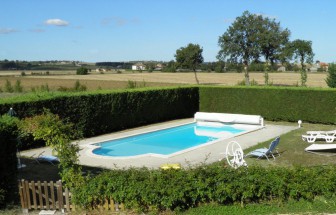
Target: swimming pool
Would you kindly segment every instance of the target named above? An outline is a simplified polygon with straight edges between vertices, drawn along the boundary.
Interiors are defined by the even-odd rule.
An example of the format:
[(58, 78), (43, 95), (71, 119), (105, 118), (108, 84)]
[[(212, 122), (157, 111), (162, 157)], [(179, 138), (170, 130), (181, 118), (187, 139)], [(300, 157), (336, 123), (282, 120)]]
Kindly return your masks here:
[(192, 123), (161, 130), (126, 137), (118, 139), (110, 140), (93, 144), (97, 147), (91, 151), (93, 155), (113, 157), (115, 158), (130, 157), (148, 155), (163, 157), (167, 157), (175, 155), (177, 153), (181, 153), (187, 150), (190, 150), (203, 145), (215, 142), (221, 139), (230, 137), (241, 134), (246, 132), (246, 129), (243, 129), (228, 125), (214, 126), (197, 125), (196, 123)]

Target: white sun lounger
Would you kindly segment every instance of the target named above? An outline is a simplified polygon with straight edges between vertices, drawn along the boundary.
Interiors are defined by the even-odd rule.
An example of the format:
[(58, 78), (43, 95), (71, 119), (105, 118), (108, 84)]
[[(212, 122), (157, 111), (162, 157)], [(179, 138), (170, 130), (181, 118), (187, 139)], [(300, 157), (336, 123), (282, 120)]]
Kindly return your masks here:
[(317, 134), (324, 135), (328, 135), (335, 136), (336, 134), (336, 130), (332, 130), (328, 131), (307, 131), (307, 135), (319, 135)]
[(310, 147), (305, 148), (306, 153), (307, 152), (323, 155), (329, 156), (333, 156), (336, 155), (336, 153), (332, 154), (323, 154), (320, 152), (334, 152), (332, 151), (336, 152), (336, 144), (313, 144), (309, 146)]
[(317, 140), (324, 140), (328, 143), (332, 143), (335, 139), (336, 137), (335, 135), (321, 134), (311, 134), (309, 135), (302, 135), (302, 140), (306, 141), (310, 143), (312, 143), (316, 141)]

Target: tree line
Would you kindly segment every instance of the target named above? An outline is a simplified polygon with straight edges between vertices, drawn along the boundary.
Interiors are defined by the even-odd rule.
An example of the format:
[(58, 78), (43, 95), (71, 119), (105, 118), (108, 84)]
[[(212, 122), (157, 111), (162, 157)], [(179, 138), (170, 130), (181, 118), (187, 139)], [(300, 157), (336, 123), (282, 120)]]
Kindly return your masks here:
[[(242, 15), (236, 18), (235, 20), (218, 40), (218, 46), (221, 48), (216, 57), (219, 61), (232, 64), (242, 65), (245, 76), (245, 84), (250, 86), (249, 73), (251, 65), (256, 65), (264, 60), (265, 64), (264, 73), (265, 71), (265, 83), (267, 86), (268, 72), (274, 67), (275, 63), (287, 64), (294, 59), (299, 60), (301, 65), (301, 85), (306, 86), (307, 76), (305, 67), (305, 63), (312, 63), (314, 55), (312, 48), (312, 41), (297, 39), (293, 41), (289, 41), (290, 32), (287, 28), (283, 29), (278, 22), (271, 18), (256, 14), (252, 14), (248, 11), (244, 11)], [(175, 57), (177, 63), (177, 67), (192, 69), (195, 73), (196, 82), (197, 80), (196, 70), (203, 62), (202, 54), (203, 50), (198, 44), (190, 44), (185, 47), (182, 47), (176, 51)]]

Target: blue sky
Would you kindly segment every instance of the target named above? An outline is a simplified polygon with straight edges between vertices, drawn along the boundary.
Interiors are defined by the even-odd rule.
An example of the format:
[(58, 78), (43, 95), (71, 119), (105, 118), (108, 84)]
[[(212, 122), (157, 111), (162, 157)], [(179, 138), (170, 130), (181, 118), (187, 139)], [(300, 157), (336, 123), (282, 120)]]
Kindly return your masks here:
[(336, 19), (336, 0), (330, 0), (173, 0), (17, 0), (1, 0), (0, 27), (0, 60), (76, 60), (90, 62), (149, 60), (166, 61), (173, 60), (177, 49), (185, 46), (189, 43), (199, 44), (203, 49), (204, 61), (216, 61), (216, 56), (219, 50), (218, 39), (232, 23), (236, 17), (241, 15), (246, 10), (252, 13), (260, 14), (276, 19), (283, 28), (288, 28), (291, 32), (290, 40), (301, 39), (312, 41), (316, 60), (324, 62), (336, 62), (336, 28), (334, 27)]

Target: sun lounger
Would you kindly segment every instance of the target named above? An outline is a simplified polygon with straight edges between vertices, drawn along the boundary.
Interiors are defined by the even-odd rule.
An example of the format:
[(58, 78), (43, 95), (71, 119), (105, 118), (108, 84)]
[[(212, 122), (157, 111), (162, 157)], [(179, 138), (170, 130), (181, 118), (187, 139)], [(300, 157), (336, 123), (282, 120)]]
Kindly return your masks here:
[(309, 134), (305, 135), (302, 135), (302, 140), (306, 141), (310, 143), (312, 143), (316, 141), (317, 140), (324, 140), (328, 143), (332, 143), (335, 139), (336, 138), (335, 134), (331, 134), (330, 132), (330, 134), (326, 133), (325, 134), (321, 133), (311, 133), (308, 135)]
[(35, 155), (32, 156), (35, 160), (37, 163), (47, 162), (53, 165), (56, 165), (54, 164), (59, 162), (59, 158), (55, 157), (57, 156), (49, 155), (43, 155), (44, 151), (42, 152), (36, 157), (33, 156)]
[[(313, 144), (306, 148), (305, 147), (305, 151), (308, 152), (323, 155), (329, 156), (333, 156), (336, 155), (336, 153), (332, 153), (332, 152), (336, 152), (336, 144)], [(326, 153), (330, 152), (329, 153), (329, 154)]]
[(258, 158), (266, 157), (268, 161), (270, 159), (267, 157), (272, 156), (274, 160), (275, 159), (274, 152), (275, 150), (277, 154), (280, 155), (276, 148), (279, 143), (280, 139), (280, 137), (277, 137), (271, 142), (269, 148), (265, 148), (257, 149), (245, 155), (245, 157), (249, 156), (253, 156)]

